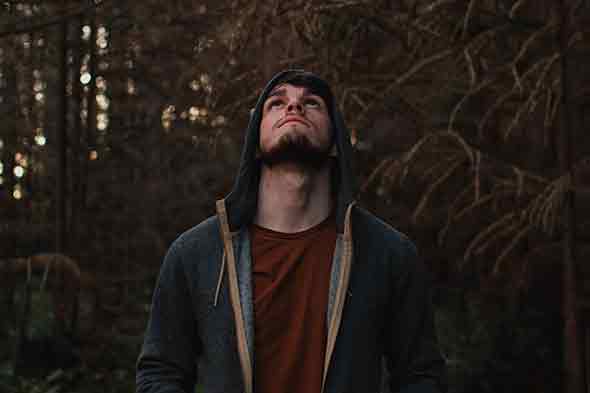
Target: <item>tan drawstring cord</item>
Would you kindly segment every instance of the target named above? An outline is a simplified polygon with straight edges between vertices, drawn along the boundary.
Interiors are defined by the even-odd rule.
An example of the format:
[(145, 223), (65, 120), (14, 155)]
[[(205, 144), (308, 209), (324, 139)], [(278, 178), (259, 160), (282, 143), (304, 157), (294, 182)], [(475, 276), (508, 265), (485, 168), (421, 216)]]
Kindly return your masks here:
[(214, 307), (216, 307), (218, 303), (219, 294), (225, 271), (226, 257), (225, 250), (223, 253), (221, 267), (215, 293), (214, 302)]

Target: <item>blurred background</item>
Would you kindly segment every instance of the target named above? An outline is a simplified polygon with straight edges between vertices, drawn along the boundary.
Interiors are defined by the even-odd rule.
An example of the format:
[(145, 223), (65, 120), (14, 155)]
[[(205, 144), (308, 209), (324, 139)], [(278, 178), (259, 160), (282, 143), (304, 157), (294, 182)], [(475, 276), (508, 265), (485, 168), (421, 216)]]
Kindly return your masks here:
[(413, 238), (436, 280), (436, 326), (448, 366), (450, 392), (590, 392), (590, 268), (585, 263), (590, 255), (590, 111), (590, 5), (588, 1), (546, 0), (326, 0), (220, 0), (114, 1), (33, 0), (0, 1), (0, 392), (133, 392), (134, 368), (148, 314), (151, 294), (164, 253), (174, 237), (214, 213), (214, 201), (228, 191), (234, 179), (249, 111), (266, 81), (278, 70), (298, 66), (319, 73), (332, 84), (352, 135), (361, 204)]

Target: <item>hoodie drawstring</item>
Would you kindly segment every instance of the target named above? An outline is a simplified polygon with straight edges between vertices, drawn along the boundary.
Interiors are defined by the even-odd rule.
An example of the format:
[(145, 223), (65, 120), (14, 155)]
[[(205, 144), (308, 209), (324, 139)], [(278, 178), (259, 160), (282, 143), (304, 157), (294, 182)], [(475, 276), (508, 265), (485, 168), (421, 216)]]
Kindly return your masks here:
[(214, 302), (214, 307), (216, 307), (218, 303), (219, 294), (225, 271), (226, 257), (225, 250), (223, 253), (221, 267), (217, 284), (215, 293)]

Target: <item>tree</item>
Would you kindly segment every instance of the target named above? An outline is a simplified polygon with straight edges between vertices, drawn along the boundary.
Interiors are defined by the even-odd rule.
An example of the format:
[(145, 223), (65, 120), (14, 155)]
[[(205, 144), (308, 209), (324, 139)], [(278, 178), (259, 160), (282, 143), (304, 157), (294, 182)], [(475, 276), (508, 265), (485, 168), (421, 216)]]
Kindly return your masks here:
[(588, 82), (574, 69), (585, 66), (581, 55), (586, 49), (580, 38), (587, 14), (577, 12), (584, 7), (567, 4), (514, 2), (509, 8), (490, 10), (483, 4), (471, 1), (462, 15), (457, 34), (463, 42), (461, 70), (470, 77), (454, 80), (461, 91), (448, 116), (448, 120), (423, 137), (402, 158), (386, 161), (378, 168), (386, 184), (405, 176), (408, 170), (426, 175), (426, 188), (413, 213), (413, 222), (418, 223), (421, 217), (446, 215), (446, 219), (440, 220), (439, 242), (454, 242), (465, 251), (460, 266), (468, 262), (483, 262), (482, 273), (498, 276), (503, 272), (510, 273), (512, 282), (526, 282), (526, 275), (535, 268), (534, 263), (545, 255), (550, 258), (555, 247), (563, 248), (563, 274), (564, 364), (566, 392), (580, 392), (583, 386), (582, 356), (578, 328), (577, 254), (580, 226), (576, 224), (577, 219), (588, 220), (575, 206), (588, 198), (588, 188), (584, 181), (588, 168), (588, 141), (577, 121), (584, 98), (572, 96), (571, 85), (582, 86)]

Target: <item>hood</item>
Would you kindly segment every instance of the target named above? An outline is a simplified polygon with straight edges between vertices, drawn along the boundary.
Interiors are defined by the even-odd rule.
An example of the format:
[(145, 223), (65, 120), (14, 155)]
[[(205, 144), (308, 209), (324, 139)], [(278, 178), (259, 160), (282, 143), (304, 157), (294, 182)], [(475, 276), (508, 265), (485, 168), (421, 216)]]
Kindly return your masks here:
[[(260, 174), (260, 163), (257, 157), (257, 150), (259, 143), (259, 128), (262, 115), (262, 107), (269, 93), (275, 86), (296, 75), (304, 75), (328, 84), (317, 76), (307, 71), (296, 69), (282, 71), (275, 75), (267, 84), (258, 98), (256, 105), (250, 117), (249, 123), (246, 131), (238, 174), (231, 191), (225, 198), (225, 205), (228, 217), (229, 228), (233, 232), (252, 222), (257, 208), (258, 190)], [(337, 149), (337, 165), (333, 175), (337, 177), (335, 182), (336, 188), (335, 212), (338, 232), (343, 232), (346, 209), (352, 201), (356, 191), (352, 163), (352, 148), (349, 134), (334, 98), (328, 103), (334, 135), (334, 143)]]

